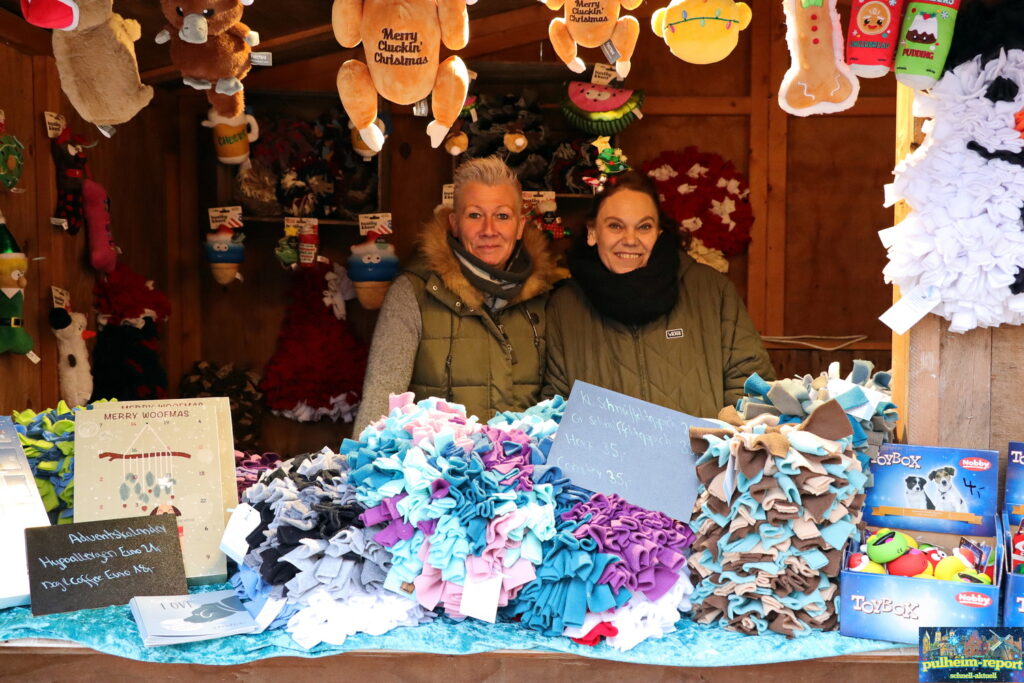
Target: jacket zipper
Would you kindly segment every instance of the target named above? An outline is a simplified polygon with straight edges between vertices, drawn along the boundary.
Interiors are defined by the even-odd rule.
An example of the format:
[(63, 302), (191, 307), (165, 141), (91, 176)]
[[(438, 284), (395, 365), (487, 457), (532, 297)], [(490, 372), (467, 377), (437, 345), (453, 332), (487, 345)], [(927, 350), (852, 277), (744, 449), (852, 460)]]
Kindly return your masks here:
[(639, 361), (641, 399), (649, 402), (648, 393), (648, 380), (646, 364), (646, 358), (643, 346), (640, 340), (640, 333), (639, 328), (631, 325), (630, 329), (633, 337), (635, 349)]

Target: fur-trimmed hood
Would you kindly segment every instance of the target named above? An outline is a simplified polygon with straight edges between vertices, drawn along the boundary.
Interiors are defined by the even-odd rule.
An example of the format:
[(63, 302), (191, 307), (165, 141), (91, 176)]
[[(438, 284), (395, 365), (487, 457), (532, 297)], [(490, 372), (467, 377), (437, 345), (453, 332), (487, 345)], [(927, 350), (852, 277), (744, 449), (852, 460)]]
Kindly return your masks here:
[[(452, 209), (439, 205), (434, 212), (433, 218), (425, 223), (418, 238), (418, 253), (421, 266), (437, 274), (447, 288), (469, 306), (478, 308), (483, 305), (484, 295), (470, 283), (462, 272), (459, 262), (448, 243), (449, 226), (448, 219)], [(527, 226), (521, 240), (523, 246), (531, 257), (533, 269), (519, 293), (509, 304), (521, 303), (548, 292), (555, 283), (567, 276), (566, 272), (557, 266), (553, 256), (548, 249), (544, 235), (539, 231)]]

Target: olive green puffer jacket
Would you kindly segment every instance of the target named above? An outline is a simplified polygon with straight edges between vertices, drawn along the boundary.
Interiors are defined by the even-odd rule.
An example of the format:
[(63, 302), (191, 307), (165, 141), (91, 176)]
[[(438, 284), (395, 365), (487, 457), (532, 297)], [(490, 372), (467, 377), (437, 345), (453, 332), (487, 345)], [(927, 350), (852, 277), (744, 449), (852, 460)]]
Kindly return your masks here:
[(504, 308), (492, 314), (485, 310), (482, 294), (466, 279), (447, 241), (448, 209), (438, 209), (432, 222), (425, 225), (420, 240), (420, 260), (405, 271), (414, 289), (421, 313), (422, 329), (409, 390), (414, 392), (418, 401), (432, 395), (465, 405), (468, 415), (476, 415), (484, 422), (501, 410), (523, 410), (538, 401), (544, 372), (545, 350), (545, 307), (550, 286), (561, 276), (547, 250), (543, 235), (530, 227), (524, 232), (523, 246), (531, 256), (534, 268), (519, 294)]
[(577, 379), (699, 417), (715, 418), (722, 407), (735, 403), (743, 394), (743, 382), (754, 372), (771, 381), (776, 376), (762, 341), (732, 283), (721, 274), (681, 253), (679, 273), (681, 281), (679, 301), (667, 315), (640, 327), (630, 327), (605, 317), (594, 309), (577, 283), (571, 280), (551, 295), (547, 311), (548, 356), (543, 397), (559, 394), (567, 397)]

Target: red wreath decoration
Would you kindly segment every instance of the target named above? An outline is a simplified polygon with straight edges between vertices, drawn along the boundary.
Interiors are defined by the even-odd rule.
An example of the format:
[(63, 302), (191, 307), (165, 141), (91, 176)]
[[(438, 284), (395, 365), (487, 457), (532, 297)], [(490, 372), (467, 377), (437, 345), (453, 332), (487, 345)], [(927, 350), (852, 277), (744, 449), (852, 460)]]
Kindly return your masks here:
[(749, 200), (749, 185), (745, 176), (738, 172), (731, 162), (714, 153), (702, 152), (693, 145), (681, 150), (665, 151), (642, 165), (642, 170), (654, 180), (660, 196), (662, 210), (680, 225), (680, 230), (689, 232), (710, 248), (720, 250), (728, 257), (743, 252), (751, 240), (751, 228), (754, 219)]

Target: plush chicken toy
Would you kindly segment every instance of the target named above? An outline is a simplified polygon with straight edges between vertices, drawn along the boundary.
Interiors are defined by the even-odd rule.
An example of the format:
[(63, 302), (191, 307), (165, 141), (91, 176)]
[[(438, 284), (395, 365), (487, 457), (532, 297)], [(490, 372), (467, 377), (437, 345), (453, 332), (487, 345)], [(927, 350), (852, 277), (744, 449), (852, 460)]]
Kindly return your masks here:
[(613, 62), (619, 78), (626, 78), (631, 68), (631, 60), (639, 35), (639, 22), (632, 16), (619, 16), (620, 7), (629, 10), (637, 9), (643, 0), (542, 0), (548, 8), (556, 11), (564, 8), (564, 16), (553, 19), (549, 25), (549, 38), (557, 55), (573, 72), (582, 73), (587, 69), (584, 61), (577, 56), (577, 46), (592, 48), (608, 45), (605, 49), (612, 48), (619, 54), (613, 59), (608, 56), (609, 62)]
[(352, 48), (363, 44), (366, 62), (351, 58), (342, 65), (337, 76), (337, 87), (344, 109), (366, 144), (372, 151), (380, 151), (384, 140), (384, 132), (376, 125), (378, 95), (396, 104), (411, 105), (431, 96), (433, 119), (426, 128), (434, 149), (441, 144), (460, 113), (468, 91), (469, 78), (465, 63), (455, 55), (439, 63), (440, 43), (452, 50), (462, 49), (468, 41), (468, 17), (465, 0), (334, 0), (332, 22), (336, 38), (343, 47)]

